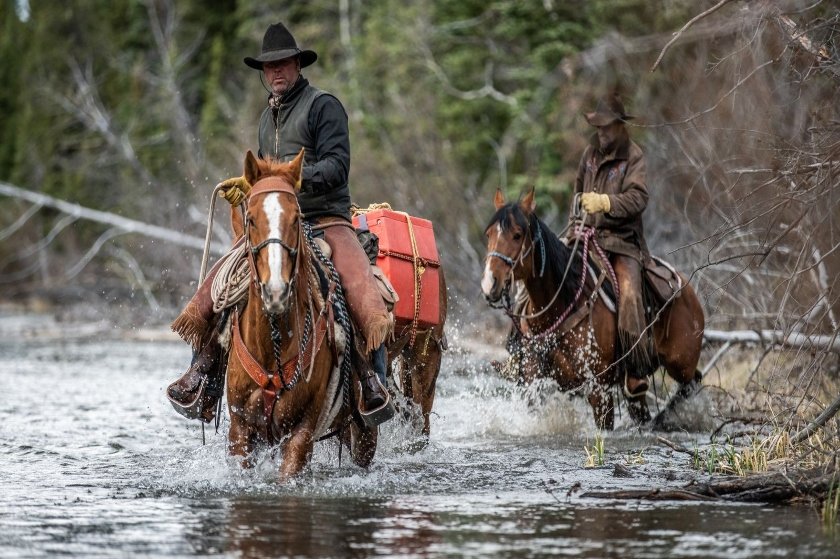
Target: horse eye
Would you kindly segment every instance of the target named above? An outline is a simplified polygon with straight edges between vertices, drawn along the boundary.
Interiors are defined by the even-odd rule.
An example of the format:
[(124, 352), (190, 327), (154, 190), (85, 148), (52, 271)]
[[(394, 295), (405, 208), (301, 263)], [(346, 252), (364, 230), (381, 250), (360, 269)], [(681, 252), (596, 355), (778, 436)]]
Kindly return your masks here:
[(518, 232), (517, 232), (513, 234), (513, 239), (517, 241), (521, 239), (522, 238), (522, 234)]

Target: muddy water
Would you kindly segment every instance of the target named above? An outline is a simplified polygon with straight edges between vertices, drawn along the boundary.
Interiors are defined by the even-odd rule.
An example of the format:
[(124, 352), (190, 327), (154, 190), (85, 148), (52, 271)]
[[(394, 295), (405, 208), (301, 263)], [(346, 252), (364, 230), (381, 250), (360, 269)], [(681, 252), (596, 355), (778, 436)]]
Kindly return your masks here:
[[(392, 557), (837, 557), (840, 543), (822, 531), (817, 513), (809, 508), (777, 508), (754, 505), (604, 501), (579, 497), (584, 490), (679, 486), (692, 476), (687, 458), (656, 444), (654, 436), (629, 428), (623, 415), (616, 432), (606, 435), (606, 467), (585, 470), (585, 448), (596, 433), (586, 407), (544, 387), (522, 392), (486, 371), (485, 359), (455, 339), (439, 381), (431, 445), (414, 454), (415, 430), (411, 422), (386, 424), (375, 464), (367, 471), (354, 467), (329, 441), (318, 445), (312, 466), (298, 481), (284, 487), (274, 481), (279, 459), (265, 451), (254, 470), (244, 470), (226, 456), (224, 436), (207, 430), (207, 445), (202, 445), (200, 428), (175, 414), (165, 400), (162, 388), (184, 368), (190, 357), (185, 345), (174, 341), (127, 340), (96, 325), (60, 329), (48, 320), (5, 316), (0, 321), (0, 557), (347, 557), (387, 556)], [(705, 411), (701, 402), (684, 413), (696, 432), (671, 436), (689, 446), (701, 439)], [(632, 477), (614, 477), (614, 464), (627, 465)]]

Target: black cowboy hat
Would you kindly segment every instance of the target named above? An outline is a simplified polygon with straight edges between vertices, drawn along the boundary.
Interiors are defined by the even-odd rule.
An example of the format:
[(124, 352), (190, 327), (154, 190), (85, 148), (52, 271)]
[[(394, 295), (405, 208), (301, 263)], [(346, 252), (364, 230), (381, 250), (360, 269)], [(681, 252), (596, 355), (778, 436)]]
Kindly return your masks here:
[(311, 50), (303, 50), (299, 49), (293, 36), (287, 28), (280, 22), (269, 26), (264, 35), (261, 54), (257, 58), (244, 57), (245, 64), (252, 68), (259, 70), (263, 70), (263, 63), (276, 61), (299, 55), (301, 68), (309, 66), (317, 60), (317, 54)]
[(613, 94), (612, 96), (606, 97), (599, 100), (597, 106), (593, 112), (584, 113), (585, 118), (590, 125), (598, 127), (605, 126), (617, 121), (625, 122), (636, 117), (627, 114), (618, 94)]

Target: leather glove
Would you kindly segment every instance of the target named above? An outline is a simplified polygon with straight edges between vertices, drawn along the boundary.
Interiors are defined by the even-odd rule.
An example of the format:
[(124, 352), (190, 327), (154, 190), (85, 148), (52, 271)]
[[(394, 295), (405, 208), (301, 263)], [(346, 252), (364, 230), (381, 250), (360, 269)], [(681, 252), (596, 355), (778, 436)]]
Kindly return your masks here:
[(608, 194), (602, 194), (590, 192), (582, 194), (580, 201), (581, 205), (586, 212), (590, 214), (602, 213), (608, 213), (610, 210), (610, 200)]
[(228, 179), (216, 185), (225, 187), (219, 191), (219, 196), (225, 198), (233, 207), (240, 205), (247, 197), (251, 190), (251, 186), (243, 176)]

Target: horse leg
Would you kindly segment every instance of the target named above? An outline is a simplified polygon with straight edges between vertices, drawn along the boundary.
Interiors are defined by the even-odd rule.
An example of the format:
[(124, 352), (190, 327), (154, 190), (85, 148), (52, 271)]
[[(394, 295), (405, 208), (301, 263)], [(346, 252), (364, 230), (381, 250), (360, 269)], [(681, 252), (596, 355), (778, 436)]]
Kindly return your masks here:
[[(400, 387), (403, 397), (407, 400), (413, 401), (414, 395), (412, 381), (412, 369), (414, 365), (408, 358), (407, 356), (401, 353), (399, 357), (399, 365)], [(410, 420), (410, 409), (401, 409), (404, 420)], [(407, 347), (403, 352), (408, 353)]]
[(436, 382), (439, 374), (442, 355), (438, 340), (434, 339), (434, 334), (430, 331), (427, 335), (419, 339), (406, 360), (406, 369), (410, 371), (410, 382), (412, 398), (414, 402), (420, 406), (424, 422), (422, 433), (427, 443), (430, 432), (430, 417), (434, 401)]
[(593, 410), (594, 418), (597, 428), (601, 430), (614, 430), (614, 403), (612, 395), (607, 387), (596, 385), (595, 389), (588, 395), (588, 401)]
[[(229, 405), (230, 425), (228, 441), (228, 448), (229, 454), (243, 458), (241, 464), (245, 469), (254, 466), (249, 458), (255, 447), (254, 443), (256, 419), (257, 414), (261, 412), (262, 390), (254, 390), (245, 403), (237, 405), (233, 404)], [(229, 402), (232, 401), (229, 395)]]
[[(230, 420), (228, 450), (230, 455), (245, 458), (251, 453), (250, 435), (249, 430), (243, 418), (231, 413)], [(243, 467), (250, 467), (247, 460), (242, 461)]]
[(698, 392), (702, 386), (702, 375), (699, 370), (695, 370), (692, 380), (686, 383), (682, 383), (676, 393), (670, 399), (664, 408), (658, 413), (653, 422), (653, 428), (657, 430), (666, 430), (667, 424), (667, 418), (676, 408), (679, 404), (688, 399)]
[(627, 407), (629, 415), (635, 424), (640, 425), (649, 422), (651, 418), (647, 403), (646, 395), (639, 395), (641, 396), (629, 397), (627, 399)]
[(654, 419), (653, 429), (663, 429), (666, 425), (666, 418), (679, 404), (700, 390), (702, 379), (702, 375), (697, 368), (702, 346), (702, 335), (704, 327), (704, 317), (702, 308), (694, 290), (686, 282), (681, 293), (662, 314), (654, 327), (655, 342), (660, 361), (670, 376), (679, 383), (680, 387), (667, 404)]
[(363, 468), (367, 468), (373, 460), (377, 446), (378, 432), (378, 428), (369, 428), (360, 421), (353, 421), (350, 425), (349, 443), (351, 458), (356, 465)]
[(283, 447), (282, 453), (283, 453), (279, 476), (281, 482), (285, 482), (300, 473), (310, 460), (314, 446), (314, 442), (312, 438), (313, 431), (308, 422), (304, 422), (302, 425), (298, 426)]

